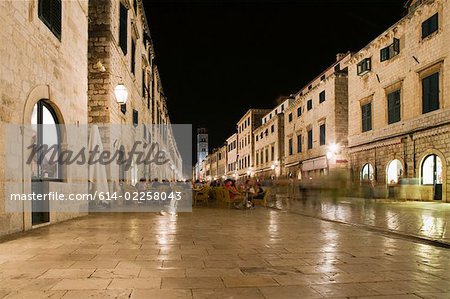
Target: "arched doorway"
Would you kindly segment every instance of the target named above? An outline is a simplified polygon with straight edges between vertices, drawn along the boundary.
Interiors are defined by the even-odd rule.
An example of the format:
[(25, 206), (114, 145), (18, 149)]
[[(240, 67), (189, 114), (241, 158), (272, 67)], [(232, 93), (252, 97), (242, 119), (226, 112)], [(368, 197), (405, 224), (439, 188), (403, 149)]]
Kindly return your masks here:
[[(31, 124), (33, 132), (32, 140), (34, 147), (34, 156), (31, 165), (31, 170), (32, 192), (35, 194), (49, 194), (48, 186), (50, 181), (61, 181), (61, 168), (58, 162), (61, 142), (60, 137), (59, 122), (55, 111), (46, 100), (40, 100), (33, 107), (31, 118)], [(32, 202), (32, 225), (37, 225), (50, 222), (50, 209), (48, 200), (36, 200)]]
[(390, 185), (395, 185), (399, 183), (399, 179), (403, 176), (403, 166), (401, 161), (397, 159), (395, 159), (388, 163), (386, 175), (387, 175), (387, 184)]
[(421, 167), (421, 181), (422, 185), (433, 185), (433, 200), (442, 200), (442, 195), (443, 173), (443, 167), (441, 158), (435, 154), (431, 154), (426, 156), (423, 161)]
[(362, 188), (364, 198), (374, 198), (373, 182), (375, 178), (373, 166), (369, 163), (366, 163), (362, 168), (360, 174), (360, 180)]
[(374, 170), (373, 166), (369, 163), (368, 163), (364, 165), (361, 170), (360, 177), (361, 182), (370, 182), (374, 180)]

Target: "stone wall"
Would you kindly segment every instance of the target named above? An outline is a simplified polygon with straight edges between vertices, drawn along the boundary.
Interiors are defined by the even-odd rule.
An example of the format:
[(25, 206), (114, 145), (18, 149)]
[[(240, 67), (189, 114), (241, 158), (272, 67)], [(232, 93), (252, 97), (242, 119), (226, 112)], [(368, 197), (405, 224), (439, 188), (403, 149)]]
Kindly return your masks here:
[[(31, 213), (24, 210), (30, 210), (31, 204), (25, 203), (21, 212), (11, 213), (5, 211), (4, 202), (10, 192), (31, 193), (31, 167), (24, 164), (27, 152), (20, 149), (29, 144), (31, 136), (27, 130), (18, 131), (17, 138), (9, 140), (7, 134), (7, 124), (31, 124), (32, 109), (39, 100), (44, 99), (56, 111), (59, 122), (69, 126), (77, 126), (87, 124), (87, 64), (88, 0), (62, 1), (62, 30), (61, 39), (57, 38), (41, 20), (38, 15), (37, 0), (17, 1), (0, 1), (0, 20), (2, 25), (0, 51), (0, 108), (0, 119), (2, 128), (0, 150), (0, 159), (2, 167), (0, 171), (0, 235), (26, 230), (32, 228)], [(50, 191), (58, 191), (64, 193), (87, 193), (87, 166), (69, 165), (64, 172), (63, 181), (53, 184)], [(50, 224), (85, 214), (81, 213), (50, 212)], [(65, 146), (86, 145), (87, 140), (74, 140), (74, 136), (69, 134), (65, 136)], [(84, 183), (80, 185), (73, 184), (74, 180), (84, 178)], [(20, 182), (12, 187), (6, 181)]]

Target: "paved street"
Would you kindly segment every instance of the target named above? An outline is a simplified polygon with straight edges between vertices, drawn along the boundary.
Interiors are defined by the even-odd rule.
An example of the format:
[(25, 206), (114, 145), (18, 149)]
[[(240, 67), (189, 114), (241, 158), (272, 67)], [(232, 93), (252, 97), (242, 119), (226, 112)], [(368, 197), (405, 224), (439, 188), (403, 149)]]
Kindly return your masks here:
[(382, 235), (378, 233), (290, 213), (260, 207), (251, 211), (228, 210), (215, 208), (196, 208), (193, 213), (181, 214), (177, 217), (152, 214), (98, 214), (29, 232), (0, 244), (0, 298), (179, 298), (335, 298), (358, 297), (391, 298), (448, 298), (450, 294), (449, 250)]
[(335, 200), (314, 197), (304, 200), (297, 198), (293, 199), (280, 196), (277, 201), (275, 207), (284, 210), (289, 210), (298, 214), (312, 216), (324, 219), (341, 222), (372, 228), (378, 229), (382, 231), (398, 233), (436, 241), (450, 245), (450, 229), (448, 221), (450, 218), (450, 206), (448, 203), (434, 202), (418, 202), (410, 201), (406, 202), (386, 201), (380, 201), (368, 199), (356, 198), (343, 198)]

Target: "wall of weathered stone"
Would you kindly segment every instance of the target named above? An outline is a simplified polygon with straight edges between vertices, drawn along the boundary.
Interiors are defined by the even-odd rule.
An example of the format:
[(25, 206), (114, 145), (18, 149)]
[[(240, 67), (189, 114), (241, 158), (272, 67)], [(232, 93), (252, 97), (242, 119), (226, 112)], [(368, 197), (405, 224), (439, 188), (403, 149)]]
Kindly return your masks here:
[[(88, 0), (63, 1), (62, 28), (61, 41), (57, 38), (39, 18), (36, 0), (19, 1), (7, 0), (0, 2), (0, 21), (2, 25), (0, 49), (0, 122), (4, 130), (7, 124), (31, 124), (31, 111), (38, 100), (45, 99), (57, 112), (60, 122), (73, 126), (87, 124), (87, 58)], [(21, 167), (27, 152), (20, 149), (29, 142), (27, 133), (8, 143), (6, 134), (3, 129), (0, 137), (0, 235), (31, 229), (31, 213), (8, 213), (4, 208), (4, 201), (9, 192), (17, 192), (26, 193), (31, 191), (31, 170), (28, 165)], [(87, 193), (87, 183), (77, 187), (72, 181), (76, 178), (87, 178), (87, 167), (71, 165), (66, 168), (63, 182), (53, 183), (50, 191), (57, 191), (67, 194), (72, 192)], [(50, 217), (51, 223), (82, 215), (82, 213), (51, 212)], [(65, 142), (67, 147), (83, 144), (83, 140), (75, 140), (68, 134)], [(4, 180), (20, 182), (14, 187), (8, 187)], [(30, 204), (25, 204), (24, 209), (28, 209)]]

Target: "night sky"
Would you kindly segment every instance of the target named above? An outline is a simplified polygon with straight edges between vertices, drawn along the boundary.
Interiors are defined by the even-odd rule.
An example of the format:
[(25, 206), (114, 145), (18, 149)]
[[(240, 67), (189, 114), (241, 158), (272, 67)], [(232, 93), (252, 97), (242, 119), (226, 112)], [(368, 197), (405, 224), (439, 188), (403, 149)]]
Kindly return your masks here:
[(278, 97), (296, 92), (334, 62), (336, 53), (359, 50), (397, 21), (404, 15), (403, 0), (349, 0), (345, 1), (329, 0), (264, 0), (144, 0), (150, 29), (156, 52), (156, 61), (158, 65), (172, 123), (192, 124), (194, 128), (205, 126), (209, 131), (210, 149), (222, 145), (235, 130), (235, 124), (249, 108), (273, 108)]

